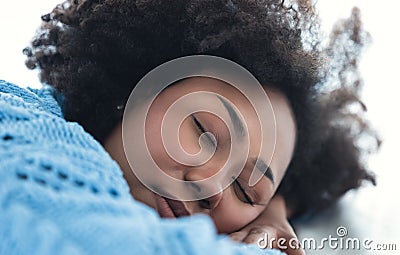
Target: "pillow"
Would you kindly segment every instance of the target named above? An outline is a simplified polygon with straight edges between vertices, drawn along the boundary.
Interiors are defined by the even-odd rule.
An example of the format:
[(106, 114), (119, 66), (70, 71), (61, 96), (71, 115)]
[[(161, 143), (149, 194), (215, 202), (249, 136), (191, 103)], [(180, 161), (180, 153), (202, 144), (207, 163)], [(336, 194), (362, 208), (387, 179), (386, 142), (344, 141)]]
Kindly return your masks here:
[(110, 157), (100, 144), (78, 124), (63, 119), (61, 110), (55, 98), (54, 90), (48, 86), (38, 89), (25, 89), (4, 81), (0, 81), (0, 254), (61, 254), (71, 255), (78, 254), (203, 254), (211, 251), (216, 254), (283, 254), (275, 250), (261, 250), (255, 245), (245, 245), (232, 242), (227, 236), (218, 235), (210, 218), (204, 215), (198, 215), (176, 219), (161, 219), (154, 210), (132, 198), (119, 166)]

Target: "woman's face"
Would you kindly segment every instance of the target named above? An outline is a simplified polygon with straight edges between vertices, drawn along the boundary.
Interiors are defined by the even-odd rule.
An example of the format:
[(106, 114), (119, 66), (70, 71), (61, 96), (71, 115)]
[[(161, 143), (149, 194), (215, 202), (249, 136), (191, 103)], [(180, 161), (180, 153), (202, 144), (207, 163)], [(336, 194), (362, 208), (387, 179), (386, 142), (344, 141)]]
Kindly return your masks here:
[[(140, 182), (133, 173), (124, 153), (121, 135), (121, 124), (116, 128), (105, 143), (105, 148), (120, 165), (129, 184), (133, 197), (155, 209), (161, 217), (177, 217), (201, 213), (209, 214), (216, 226), (219, 233), (231, 233), (245, 226), (257, 217), (264, 209), (274, 194), (283, 177), (291, 158), (295, 142), (295, 125), (290, 106), (283, 94), (271, 89), (265, 88), (272, 105), (274, 112), (267, 121), (276, 121), (276, 141), (268, 138), (261, 139), (261, 131), (258, 118), (252, 106), (242, 94), (232, 86), (219, 80), (202, 77), (196, 77), (183, 80), (166, 89), (157, 96), (147, 115), (145, 129), (146, 139), (148, 150), (156, 164), (167, 174), (174, 178), (185, 181), (201, 181), (216, 174), (222, 167), (229, 157), (230, 150), (240, 150), (230, 146), (232, 142), (228, 128), (224, 121), (230, 121), (234, 125), (247, 127), (242, 130), (249, 139), (249, 151), (247, 160), (237, 179), (229, 187), (222, 187), (218, 180), (206, 187), (200, 188), (213, 190), (213, 196), (197, 201), (182, 201), (173, 200), (157, 195)], [(196, 112), (183, 120), (178, 120), (181, 124), (178, 131), (179, 141), (184, 151), (193, 155), (200, 151), (199, 138), (202, 133), (209, 132), (216, 137), (205, 141), (214, 145), (215, 151), (210, 159), (199, 165), (187, 165), (176, 161), (168, 154), (163, 143), (162, 135), (171, 136), (176, 133), (176, 128), (165, 129), (162, 134), (161, 129), (163, 118), (169, 107), (181, 97), (199, 91), (212, 92), (221, 96), (192, 103), (201, 104), (213, 104), (227, 112), (228, 120), (222, 120), (209, 112)], [(254, 186), (249, 186), (250, 176), (254, 167), (258, 168), (263, 171), (267, 170), (262, 178)], [(276, 142), (275, 149), (272, 155), (259, 155), (262, 139), (265, 144)], [(242, 114), (243, 120), (239, 117), (238, 111)], [(194, 192), (189, 187), (187, 192)]]

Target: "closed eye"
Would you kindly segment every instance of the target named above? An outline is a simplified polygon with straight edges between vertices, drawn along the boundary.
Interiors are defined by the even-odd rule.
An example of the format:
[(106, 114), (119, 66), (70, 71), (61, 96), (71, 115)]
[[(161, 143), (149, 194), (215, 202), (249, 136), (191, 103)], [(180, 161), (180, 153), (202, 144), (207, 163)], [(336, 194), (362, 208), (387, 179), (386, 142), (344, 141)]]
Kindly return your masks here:
[(240, 200), (251, 205), (252, 206), (254, 206), (254, 202), (250, 196), (248, 194), (240, 183), (237, 178), (232, 177), (234, 180), (234, 185), (240, 190), (238, 190), (235, 188), (234, 187), (235, 192), (239, 199)]
[(198, 119), (192, 114), (190, 115), (192, 118), (194, 123), (197, 127), (201, 134), (204, 134), (206, 137), (208, 142), (215, 148), (217, 147), (217, 143), (215, 138), (211, 135), (211, 133), (205, 130), (205, 129)]

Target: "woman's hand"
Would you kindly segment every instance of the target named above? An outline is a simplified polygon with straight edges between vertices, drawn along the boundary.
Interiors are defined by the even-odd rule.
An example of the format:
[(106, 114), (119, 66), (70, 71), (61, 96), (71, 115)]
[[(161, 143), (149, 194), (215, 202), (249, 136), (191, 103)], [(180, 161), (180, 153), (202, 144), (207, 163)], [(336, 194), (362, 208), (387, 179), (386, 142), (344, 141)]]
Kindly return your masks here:
[[(273, 248), (278, 249), (290, 255), (304, 255), (305, 253), (303, 249), (299, 248), (297, 237), (292, 227), (289, 223), (287, 217), (287, 212), (285, 202), (281, 196), (278, 195), (273, 198), (262, 213), (253, 221), (238, 231), (230, 234), (232, 240), (240, 242), (257, 244), (263, 248)], [(279, 238), (282, 240), (278, 242)]]

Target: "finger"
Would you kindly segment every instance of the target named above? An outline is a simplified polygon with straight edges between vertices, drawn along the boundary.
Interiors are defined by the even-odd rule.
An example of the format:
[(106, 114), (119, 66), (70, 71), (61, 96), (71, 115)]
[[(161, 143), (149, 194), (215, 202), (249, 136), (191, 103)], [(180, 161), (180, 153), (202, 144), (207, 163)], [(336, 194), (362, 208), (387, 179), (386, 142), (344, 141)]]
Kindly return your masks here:
[(265, 228), (253, 228), (249, 231), (247, 235), (244, 239), (243, 242), (249, 244), (258, 244), (260, 239), (262, 238), (264, 243), (265, 241), (266, 243), (266, 247), (271, 248), (270, 245), (270, 240), (277, 237), (277, 233), (275, 229), (271, 228), (269, 228), (263, 227)]
[(288, 254), (289, 255), (305, 255), (305, 251), (302, 249), (301, 244), (296, 236), (293, 231), (290, 232), (279, 232), (278, 234), (279, 238), (284, 238), (282, 239), (286, 241), (283, 243), (276, 242), (273, 244), (273, 248), (278, 249)]
[(289, 245), (288, 244), (287, 249), (281, 249), (281, 251), (282, 251), (289, 255), (305, 255), (305, 251), (299, 246), (296, 245), (292, 246), (294, 245)]
[(284, 252), (288, 255), (306, 255), (305, 251), (301, 248), (295, 249), (290, 248), (283, 251)]
[(244, 238), (247, 236), (247, 232), (241, 231), (237, 231), (239, 232), (235, 232), (229, 235), (231, 240), (237, 242), (243, 242)]

